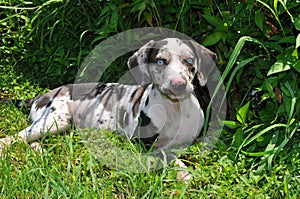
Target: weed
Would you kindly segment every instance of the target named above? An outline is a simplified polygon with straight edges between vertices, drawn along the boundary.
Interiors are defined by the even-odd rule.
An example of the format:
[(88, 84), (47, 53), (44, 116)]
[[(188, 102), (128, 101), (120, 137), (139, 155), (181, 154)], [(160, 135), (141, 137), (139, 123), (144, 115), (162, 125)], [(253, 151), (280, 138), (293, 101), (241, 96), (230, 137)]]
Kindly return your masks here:
[[(9, 97), (17, 99), (31, 98), (59, 85), (73, 82), (83, 59), (100, 42), (117, 33), (137, 27), (157, 26), (179, 31), (188, 35), (218, 54), (218, 65), (226, 88), (228, 111), (222, 135), (214, 150), (204, 155), (200, 144), (192, 145), (182, 157), (189, 165), (189, 170), (194, 179), (187, 185), (175, 180), (176, 172), (172, 166), (167, 167), (155, 172), (138, 173), (122, 172), (109, 168), (91, 154), (84, 146), (76, 131), (70, 130), (70, 136), (56, 136), (41, 140), (43, 150), (43, 154), (35, 154), (25, 143), (16, 143), (8, 149), (6, 157), (1, 162), (0, 173), (1, 197), (6, 198), (33, 198), (40, 196), (47, 198), (185, 198), (246, 198), (274, 198), (278, 197), (295, 198), (299, 197), (299, 118), (300, 102), (299, 80), (300, 64), (298, 52), (300, 44), (300, 7), (298, 1), (267, 0), (226, 1), (166, 0), (159, 1), (147, 0), (120, 1), (50, 0), (36, 1), (11, 0), (0, 2), (0, 97)], [(0, 135), (14, 134), (28, 125), (25, 115), (12, 105), (0, 106)], [(101, 78), (106, 82), (118, 80), (126, 67), (127, 55), (116, 60), (107, 70)], [(210, 121), (206, 120), (205, 130)], [(115, 144), (119, 143), (116, 137)], [(138, 147), (131, 150), (140, 150)]]

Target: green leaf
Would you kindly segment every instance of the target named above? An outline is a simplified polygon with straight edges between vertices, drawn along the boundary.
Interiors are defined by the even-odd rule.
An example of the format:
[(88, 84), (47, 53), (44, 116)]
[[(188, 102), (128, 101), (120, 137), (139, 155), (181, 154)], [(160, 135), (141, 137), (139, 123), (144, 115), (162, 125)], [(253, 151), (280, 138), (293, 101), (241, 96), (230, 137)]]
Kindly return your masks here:
[[(241, 52), (242, 48), (243, 48), (246, 41), (248, 41), (261, 45), (266, 52), (269, 58), (270, 56), (270, 55), (265, 45), (258, 40), (254, 38), (246, 36), (242, 36), (238, 41), (232, 53), (224, 71), (221, 79), (226, 79), (226, 77), (230, 74), (231, 76), (232, 72), (231, 71), (235, 64), (237, 59)], [(207, 108), (206, 113), (207, 117), (205, 119), (204, 126), (203, 128), (205, 133), (207, 130), (209, 120), (211, 105), (212, 107), (212, 102), (223, 85), (223, 81), (219, 81), (217, 85), (213, 94), (212, 95), (211, 100)], [(238, 64), (237, 68), (240, 65), (241, 69), (242, 67), (242, 66), (246, 65), (246, 62), (244, 62), (243, 65)], [(225, 100), (225, 95), (222, 100), (221, 105)], [(227, 84), (229, 89), (230, 84)], [(255, 58), (257, 57), (256, 55)]]
[(260, 128), (260, 127), (264, 125), (260, 124), (259, 125), (255, 125), (252, 127), (248, 129), (244, 130), (244, 134), (247, 134), (247, 136), (243, 141), (243, 142), (238, 149), (237, 154), (236, 152), (236, 157), (237, 159), (238, 155), (240, 152), (242, 148), (246, 142), (252, 135), (255, 131), (256, 130)]
[(297, 49), (300, 45), (300, 35), (299, 33), (296, 39), (296, 47)]
[(203, 42), (202, 45), (207, 46), (211, 46), (215, 44), (221, 40), (224, 33), (220, 32), (215, 32), (211, 34), (206, 37)]
[(247, 146), (248, 145), (258, 138), (259, 137), (268, 132), (271, 130), (276, 129), (274, 128), (285, 127), (286, 129), (287, 125), (285, 124), (277, 123), (279, 124), (275, 124), (268, 127), (262, 130), (256, 134), (244, 143), (243, 147)]
[(138, 11), (142, 12), (147, 8), (147, 4), (144, 2), (137, 2), (137, 4), (136, 2), (131, 10), (131, 12), (135, 12)]
[(295, 42), (295, 37), (293, 36), (286, 36), (288, 37), (284, 37), (277, 42), (280, 43), (287, 43), (294, 44)]
[(98, 16), (101, 17), (105, 15), (105, 14), (109, 13), (110, 9), (110, 8), (111, 7), (107, 6), (105, 7), (101, 10), (101, 14)]
[(267, 90), (271, 96), (274, 95), (275, 95), (274, 90), (272, 86), (266, 78), (265, 83), (265, 85)]
[(242, 153), (249, 156), (256, 157), (264, 156), (269, 154), (273, 153), (273, 150), (269, 151), (255, 152), (249, 152), (242, 150), (241, 149), (241, 153)]
[(292, 53), (291, 56), (295, 59), (293, 60), (298, 60), (298, 52), (297, 48), (295, 48)]
[(249, 112), (250, 101), (248, 101), (244, 106), (239, 109), (236, 116), (238, 121), (243, 124), (246, 122), (247, 116), (248, 110)]
[(300, 73), (300, 60), (297, 60), (295, 64), (293, 64), (293, 68), (298, 72)]
[(234, 121), (225, 120), (223, 123), (224, 125), (232, 129), (234, 129), (241, 126), (238, 122)]
[(208, 23), (210, 23), (212, 26), (217, 27), (222, 23), (223, 23), (223, 20), (214, 16), (210, 15), (206, 14), (208, 15), (202, 15)]
[(298, 132), (299, 127), (300, 123), (297, 123), (297, 124), (293, 130), (288, 134), (285, 134), (289, 136), (285, 137), (285, 138), (278, 147), (277, 147), (274, 149), (276, 150), (274, 155), (275, 157), (273, 158), (277, 158), (276, 157), (286, 144), (292, 139), (294, 134), (297, 132)]
[(232, 143), (231, 145), (237, 148), (240, 147), (243, 142), (244, 138), (243, 137), (243, 132), (241, 128), (237, 129), (237, 130), (233, 137)]
[(110, 23), (115, 27), (117, 25), (119, 17), (118, 18), (118, 13), (115, 9), (115, 12), (114, 10), (110, 19)]
[(298, 17), (294, 19), (294, 25), (297, 30), (300, 30), (300, 14)]
[(272, 165), (272, 161), (274, 157), (274, 149), (279, 138), (279, 133), (280, 133), (277, 129), (276, 131), (273, 135), (271, 140), (270, 141), (270, 142), (266, 148), (265, 152), (266, 151), (272, 151), (272, 154), (268, 156), (267, 161), (267, 167), (269, 171), (271, 171)]
[(152, 20), (153, 18), (152, 13), (148, 12), (145, 13), (145, 18), (147, 22), (150, 26), (153, 26)]
[(277, 14), (278, 9), (277, 11), (278, 0), (274, 0), (274, 4), (272, 5), (274, 5), (274, 9)]
[(254, 18), (255, 24), (259, 27), (262, 32), (263, 30), (264, 23), (265, 19), (264, 21), (264, 16), (263, 12), (258, 11), (257, 13), (256, 11)]
[(290, 69), (290, 66), (282, 61), (280, 60), (273, 64), (267, 74), (267, 76), (269, 76), (273, 74), (282, 72), (286, 71)]

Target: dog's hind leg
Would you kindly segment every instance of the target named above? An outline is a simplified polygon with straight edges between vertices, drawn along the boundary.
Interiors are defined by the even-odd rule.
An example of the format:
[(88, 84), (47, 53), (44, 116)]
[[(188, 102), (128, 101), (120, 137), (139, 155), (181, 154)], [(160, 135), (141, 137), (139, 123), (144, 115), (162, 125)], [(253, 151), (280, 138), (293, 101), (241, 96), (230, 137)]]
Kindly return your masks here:
[(51, 114), (43, 116), (39, 119), (35, 121), (28, 127), (21, 131), (17, 134), (17, 137), (23, 139), (27, 142), (31, 142), (36, 140), (43, 136), (51, 135), (52, 134), (56, 134), (67, 129), (69, 126), (70, 122), (70, 118), (65, 116), (63, 117), (54, 115), (50, 113)]
[(46, 106), (42, 107), (36, 108), (35, 103), (31, 110), (30, 117), (33, 121), (31, 125), (18, 133), (18, 134), (10, 136), (0, 139), (0, 150), (6, 145), (10, 145), (12, 142), (22, 140), (26, 142), (31, 142), (43, 136), (52, 134), (56, 134), (67, 129), (69, 127), (72, 116), (72, 106), (71, 102), (66, 99), (63, 101), (60, 97), (51, 99)]
[[(12, 144), (13, 142), (18, 141), (24, 141), (28, 143), (32, 142), (39, 138), (43, 136), (46, 136), (52, 134), (56, 134), (67, 129), (69, 125), (70, 118), (65, 117), (65, 118), (56, 117), (50, 114), (47, 116), (43, 116), (37, 121), (33, 123), (28, 127), (19, 132), (18, 134), (10, 136), (5, 137), (0, 139), (0, 156), (1, 156), (3, 148)], [(40, 150), (40, 148), (39, 143), (35, 142), (31, 144), (31, 148), (35, 150)]]

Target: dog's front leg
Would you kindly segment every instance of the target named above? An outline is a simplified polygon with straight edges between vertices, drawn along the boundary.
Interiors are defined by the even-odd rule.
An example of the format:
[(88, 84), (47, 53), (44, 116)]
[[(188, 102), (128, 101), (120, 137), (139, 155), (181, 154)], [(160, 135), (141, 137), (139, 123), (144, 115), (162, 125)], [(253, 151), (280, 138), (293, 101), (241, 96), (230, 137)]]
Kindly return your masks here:
[(180, 180), (185, 181), (183, 182), (188, 183), (188, 181), (192, 179), (192, 175), (187, 171), (187, 167), (181, 160), (176, 157), (175, 162), (175, 166), (177, 166), (179, 167), (175, 169), (178, 170), (177, 175), (177, 179)]
[(183, 181), (187, 184), (189, 180), (190, 180), (192, 179), (192, 175), (187, 171), (187, 166), (179, 159), (177, 157), (174, 153), (170, 152), (166, 152), (161, 150), (154, 150), (153, 153), (154, 156), (159, 158), (166, 164), (171, 163), (169, 162), (174, 161), (175, 170), (177, 170), (177, 180), (179, 180)]

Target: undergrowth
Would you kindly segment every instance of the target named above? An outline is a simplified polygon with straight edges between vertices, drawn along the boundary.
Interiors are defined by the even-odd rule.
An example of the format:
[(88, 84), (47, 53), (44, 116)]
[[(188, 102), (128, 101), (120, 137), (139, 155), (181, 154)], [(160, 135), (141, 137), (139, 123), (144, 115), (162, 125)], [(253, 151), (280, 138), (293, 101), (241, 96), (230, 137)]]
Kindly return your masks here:
[[(193, 179), (188, 185), (176, 180), (176, 173), (172, 165), (159, 171), (146, 173), (133, 173), (119, 172), (107, 167), (100, 161), (91, 155), (75, 131), (70, 130), (69, 136), (57, 136), (41, 140), (43, 150), (43, 154), (35, 154), (25, 143), (16, 143), (8, 149), (6, 157), (1, 161), (0, 174), (1, 198), (34, 198), (38, 196), (49, 198), (170, 198), (279, 198), (299, 198), (299, 134), (299, 79), (300, 65), (298, 51), (300, 44), (300, 5), (298, 1), (269, 0), (224, 1), (168, 0), (159, 1), (147, 0), (120, 1), (76, 0), (50, 0), (36, 1), (9, 0), (0, 2), (0, 97), (8, 97), (16, 99), (25, 99), (37, 96), (59, 85), (73, 82), (83, 60), (95, 46), (111, 36), (126, 30), (141, 27), (164, 27), (184, 33), (218, 54), (218, 67), (221, 72), (226, 89), (228, 109), (224, 128), (216, 148), (204, 155), (200, 144), (193, 145), (181, 157), (188, 165)], [(14, 134), (27, 126), (26, 115), (12, 105), (6, 106), (0, 104), (0, 135)], [(121, 76), (126, 67), (127, 55), (113, 62), (105, 74), (105, 81), (115, 82)]]

